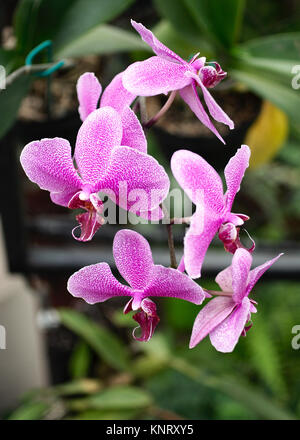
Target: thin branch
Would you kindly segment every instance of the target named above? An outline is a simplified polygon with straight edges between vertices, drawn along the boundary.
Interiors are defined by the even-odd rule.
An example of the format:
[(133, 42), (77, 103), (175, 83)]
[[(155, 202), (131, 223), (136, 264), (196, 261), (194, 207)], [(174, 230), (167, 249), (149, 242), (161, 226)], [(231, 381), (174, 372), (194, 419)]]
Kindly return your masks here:
[(170, 94), (168, 99), (164, 105), (155, 116), (154, 116), (147, 122), (143, 124), (144, 128), (150, 129), (166, 112), (169, 109), (175, 98), (177, 91), (172, 91)]
[(145, 126), (146, 122), (148, 118), (146, 103), (146, 99), (144, 96), (140, 96), (138, 100), (139, 104), (140, 115), (141, 117), (141, 122), (142, 126)]
[[(177, 263), (175, 251), (174, 240), (173, 236), (172, 225), (169, 220), (169, 221), (166, 225), (166, 227), (168, 235), (168, 245), (170, 253), (170, 259), (171, 267), (176, 269), (177, 267)], [(161, 210), (162, 208), (164, 214), (167, 220), (168, 219), (170, 219), (169, 213), (164, 204), (162, 202), (161, 206)]]

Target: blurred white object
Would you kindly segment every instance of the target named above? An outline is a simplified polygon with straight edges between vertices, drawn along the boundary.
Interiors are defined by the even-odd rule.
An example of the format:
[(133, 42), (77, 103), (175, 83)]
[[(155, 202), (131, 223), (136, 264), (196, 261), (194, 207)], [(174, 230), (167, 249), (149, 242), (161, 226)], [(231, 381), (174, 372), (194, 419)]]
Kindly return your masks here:
[(36, 324), (36, 317), (38, 310), (38, 300), (26, 283), (24, 277), (9, 274), (7, 270), (5, 252), (4, 248), (2, 228), (0, 226), (0, 325), (2, 330), (0, 334), (1, 339), (0, 344), (0, 414), (5, 410), (12, 408), (19, 403), (20, 397), (30, 389), (44, 386), (48, 384), (47, 373), (45, 358), (45, 349), (42, 335)]

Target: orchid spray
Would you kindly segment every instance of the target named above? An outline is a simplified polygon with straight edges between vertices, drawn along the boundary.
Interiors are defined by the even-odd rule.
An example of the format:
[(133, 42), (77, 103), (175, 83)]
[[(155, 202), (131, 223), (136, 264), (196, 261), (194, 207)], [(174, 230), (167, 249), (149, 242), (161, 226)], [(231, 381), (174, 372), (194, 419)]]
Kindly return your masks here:
[[(190, 347), (195, 347), (208, 334), (214, 347), (221, 352), (231, 352), (241, 336), (251, 328), (251, 314), (256, 312), (256, 301), (250, 297), (257, 280), (282, 254), (250, 271), (255, 244), (248, 250), (240, 240), (240, 229), (249, 218), (246, 214), (232, 212), (233, 203), (249, 163), (251, 149), (243, 144), (228, 163), (224, 171), (226, 186), (225, 193), (221, 177), (201, 156), (201, 145), (198, 154), (183, 149), (174, 153), (170, 165), (174, 177), (196, 207), (194, 214), (189, 218), (171, 219), (164, 203), (169, 191), (169, 178), (163, 167), (148, 153), (145, 132), (170, 108), (177, 92), (199, 120), (224, 143), (211, 119), (222, 123), (233, 129), (235, 124), (216, 102), (210, 92), (226, 75), (218, 62), (208, 62), (198, 52), (187, 62), (162, 43), (143, 25), (132, 20), (132, 25), (146, 43), (152, 48), (155, 55), (144, 61), (133, 63), (115, 77), (102, 93), (102, 86), (93, 73), (87, 72), (80, 77), (77, 84), (79, 113), (82, 123), (78, 133), (73, 158), (69, 141), (61, 138), (36, 140), (25, 146), (21, 154), (21, 164), (29, 179), (48, 191), (53, 202), (71, 209), (83, 209), (76, 217), (79, 224), (72, 232), (74, 238), (83, 242), (88, 242), (105, 222), (103, 193), (121, 207), (147, 221), (159, 221), (163, 218), (167, 229), (171, 268), (154, 263), (149, 242), (141, 235), (129, 228), (118, 231), (113, 241), (112, 250), (116, 266), (125, 282), (119, 282), (106, 262), (99, 262), (80, 269), (69, 278), (67, 289), (73, 295), (93, 305), (115, 297), (129, 297), (124, 304), (124, 314), (134, 311), (133, 319), (138, 323), (139, 331), (133, 330), (133, 338), (149, 342), (159, 321), (156, 305), (152, 298), (157, 297), (182, 299), (200, 306), (204, 300), (209, 300), (198, 313), (192, 331)], [(233, 255), (231, 265), (215, 277), (221, 291), (209, 291), (201, 288), (198, 281), (207, 251), (216, 233), (224, 245), (224, 249)], [(139, 119), (135, 111), (142, 109), (145, 97), (169, 93), (166, 103), (158, 113), (149, 120)], [(176, 260), (172, 229), (172, 224), (181, 222), (189, 225), (184, 238), (184, 253), (178, 268)], [(220, 142), (220, 155), (223, 147)], [(75, 233), (79, 226), (80, 234)], [(120, 191), (125, 185), (126, 191)]]

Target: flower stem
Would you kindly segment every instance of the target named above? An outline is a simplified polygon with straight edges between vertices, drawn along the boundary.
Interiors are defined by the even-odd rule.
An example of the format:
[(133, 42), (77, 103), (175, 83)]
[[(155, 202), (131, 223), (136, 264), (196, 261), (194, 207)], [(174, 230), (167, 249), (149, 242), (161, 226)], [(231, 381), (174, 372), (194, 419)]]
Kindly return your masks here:
[(148, 129), (152, 127), (166, 112), (169, 109), (175, 98), (177, 92), (176, 90), (171, 92), (166, 102), (156, 115), (152, 117), (149, 121), (143, 124), (142, 123), (143, 127)]
[[(170, 221), (166, 224), (166, 225), (168, 236), (168, 243), (170, 254), (170, 259), (171, 267), (175, 269), (177, 268), (177, 263), (175, 251), (174, 240), (173, 236), (172, 225)], [(162, 209), (165, 216), (169, 221), (170, 219), (169, 212), (162, 202), (161, 206), (161, 210)]]

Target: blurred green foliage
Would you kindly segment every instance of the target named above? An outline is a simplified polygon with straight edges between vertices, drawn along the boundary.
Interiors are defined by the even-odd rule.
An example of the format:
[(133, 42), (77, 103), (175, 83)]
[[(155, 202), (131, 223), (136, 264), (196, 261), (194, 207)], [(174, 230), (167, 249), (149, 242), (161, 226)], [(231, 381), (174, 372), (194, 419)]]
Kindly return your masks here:
[[(299, 324), (300, 284), (296, 282), (282, 281), (260, 282), (253, 295), (258, 302), (258, 314), (252, 316), (254, 325), (245, 338), (241, 338), (234, 352), (229, 354), (219, 353), (211, 346), (208, 337), (192, 350), (187, 349), (190, 333), (198, 308), (180, 300), (169, 300), (161, 301), (165, 331), (160, 325), (153, 339), (147, 343), (130, 342), (130, 344), (80, 313), (65, 308), (60, 311), (62, 322), (79, 336), (79, 343), (71, 359), (72, 372), (82, 371), (82, 364), (87, 365), (93, 361), (82, 341), (97, 355), (102, 368), (93, 371), (99, 372), (91, 378), (78, 378), (68, 383), (41, 390), (36, 390), (24, 396), (21, 406), (8, 415), (9, 419), (39, 419), (43, 418), (78, 419), (167, 419), (171, 418), (184, 419), (300, 419), (299, 395), (300, 389), (300, 373), (299, 350), (294, 350), (291, 345), (293, 326)], [(125, 351), (130, 361), (125, 368), (111, 356), (112, 350), (110, 346), (100, 341), (101, 350), (89, 335), (98, 331), (99, 339), (103, 331), (114, 341), (115, 358), (122, 358)], [(116, 311), (112, 317), (113, 322), (119, 327), (121, 311)], [(123, 322), (129, 334), (133, 322)], [(214, 286), (214, 281), (207, 281), (206, 287)]]
[[(16, 48), (8, 50), (0, 47), (0, 64), (5, 67), (7, 75), (25, 64), (25, 58), (32, 49), (45, 40), (51, 40), (53, 44), (53, 61), (69, 57), (75, 58), (94, 54), (103, 54), (142, 49), (148, 50), (147, 46), (143, 43), (139, 37), (132, 32), (107, 24), (118, 16), (132, 4), (135, 0), (52, 0), (50, 5), (48, 0), (19, 0), (14, 16), (13, 28), (16, 39)], [(34, 76), (21, 78), (8, 86), (6, 90), (0, 90), (0, 109), (2, 116), (2, 122), (0, 126), (0, 137), (2, 137), (13, 124), (21, 101), (28, 92), (30, 83)], [(39, 62), (50, 62), (43, 53), (39, 58)]]

